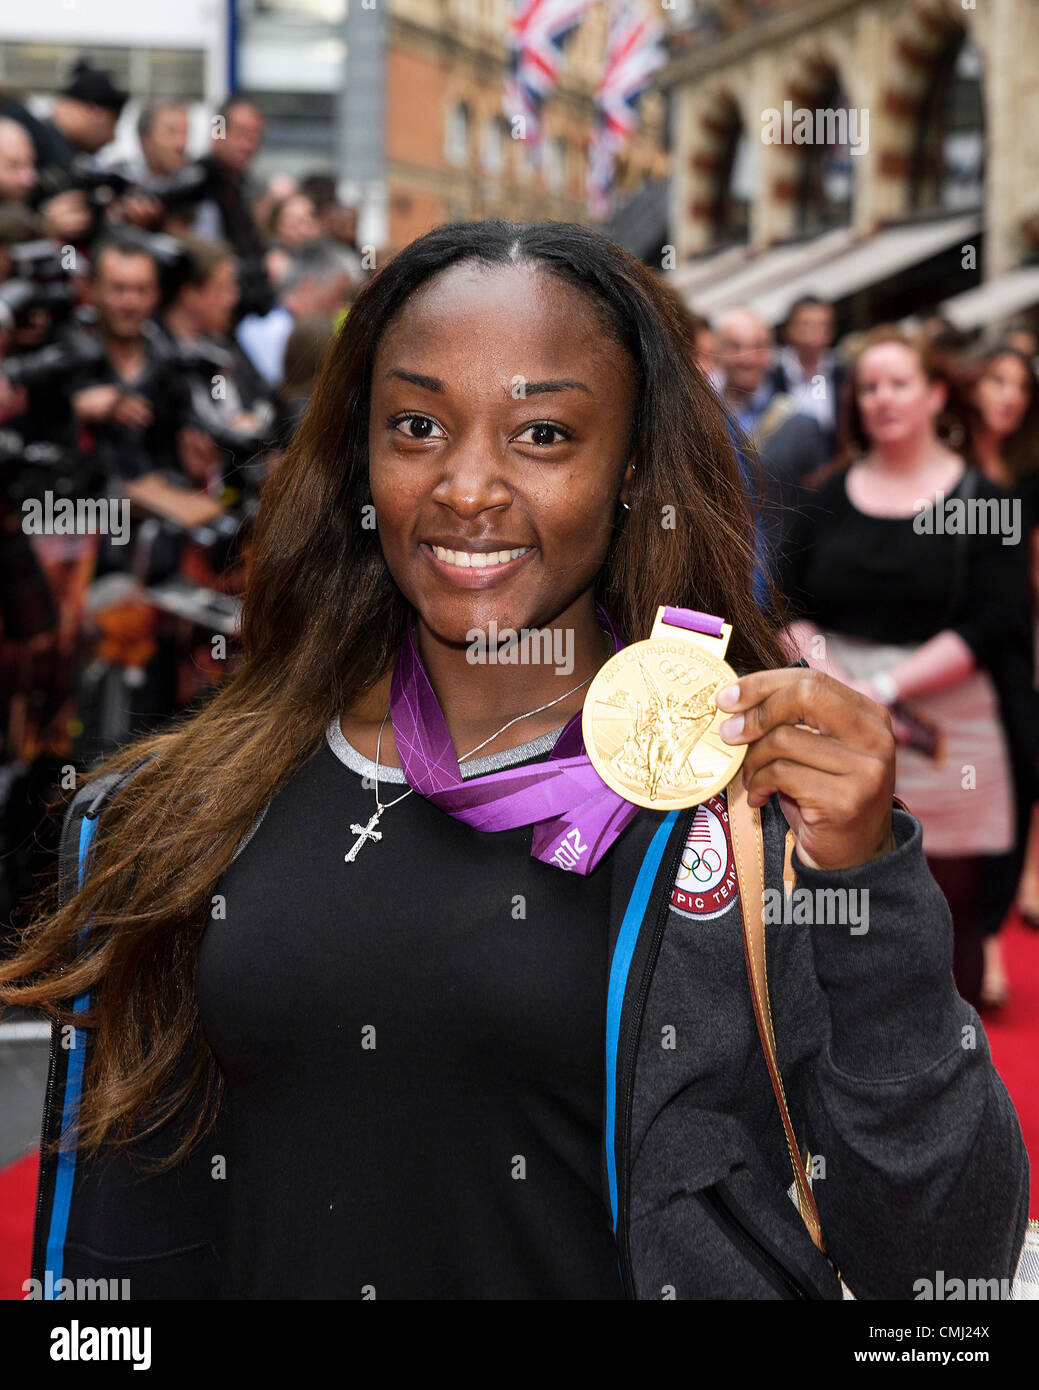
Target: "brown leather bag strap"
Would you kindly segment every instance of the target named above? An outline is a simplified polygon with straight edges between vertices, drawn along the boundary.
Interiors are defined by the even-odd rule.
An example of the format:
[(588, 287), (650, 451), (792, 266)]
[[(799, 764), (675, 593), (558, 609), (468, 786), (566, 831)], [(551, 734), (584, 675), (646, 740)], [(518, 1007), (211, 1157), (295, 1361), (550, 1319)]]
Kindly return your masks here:
[[(763, 841), (759, 810), (750, 807), (738, 772), (726, 789), (730, 831), (739, 887), (745, 960), (758, 1033), (783, 1126), (793, 1173), (799, 1211), (813, 1243), (825, 1254), (825, 1248), (819, 1216), (803, 1162), (800, 1157), (778, 1064), (767, 982), (763, 913), (764, 886)], [(784, 868), (784, 882), (793, 880), (791, 861), (793, 837), (788, 834)]]

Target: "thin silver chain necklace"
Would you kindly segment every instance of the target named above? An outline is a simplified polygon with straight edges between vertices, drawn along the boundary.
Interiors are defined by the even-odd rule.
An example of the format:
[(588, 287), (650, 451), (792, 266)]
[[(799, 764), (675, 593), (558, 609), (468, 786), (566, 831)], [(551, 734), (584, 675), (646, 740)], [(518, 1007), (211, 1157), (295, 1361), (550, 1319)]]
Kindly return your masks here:
[[(375, 790), (376, 810), (366, 826), (352, 824), (349, 829), (358, 837), (344, 858), (344, 862), (353, 862), (362, 846), (369, 840), (380, 840), (383, 833), (375, 829), (383, 813), (413, 793), (414, 787), (387, 804), (380, 803), (378, 776), (382, 733), (390, 714), (389, 706), (379, 728), (375, 765)], [(512, 719), (468, 753), (459, 758), (459, 762), (467, 760), (508, 729), (522, 720), (544, 711), (563, 701), (592, 680), (594, 676), (590, 676), (575, 687), (551, 701)]]

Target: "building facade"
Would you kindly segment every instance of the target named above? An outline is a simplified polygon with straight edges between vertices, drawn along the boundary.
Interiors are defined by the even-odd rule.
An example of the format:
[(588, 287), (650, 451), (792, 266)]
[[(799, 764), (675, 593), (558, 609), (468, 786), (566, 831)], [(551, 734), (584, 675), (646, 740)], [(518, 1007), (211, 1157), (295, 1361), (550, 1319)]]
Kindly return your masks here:
[[(739, 6), (715, 5), (718, 21), (706, 42), (692, 43), (660, 76), (660, 86), (671, 94), (672, 148), (671, 224), (678, 263), (741, 240), (758, 252), (813, 230), (846, 224), (857, 239), (901, 220), (979, 208), (985, 236), (983, 275), (1001, 276), (1034, 255), (1039, 244), (1039, 187), (1032, 171), (1039, 166), (1039, 85), (1034, 78), (1039, 41), (1039, 0), (803, 0), (799, 3), (759, 6), (754, 24), (740, 23)], [(826, 108), (848, 111), (868, 121), (868, 147), (861, 155), (788, 138), (771, 142), (764, 133), (775, 112)]]
[[(567, 47), (560, 85), (542, 112), (542, 155), (536, 166), (525, 143), (514, 138), (501, 106), (506, 64), (507, 0), (393, 0), (388, 24), (385, 140), (388, 242), (397, 248), (442, 221), (500, 216), (515, 220), (551, 219), (588, 221), (585, 185), (588, 146), (593, 130), (593, 100), (606, 39), (606, 5), (599, 2), (588, 11)], [(657, 92), (648, 92), (641, 103), (639, 128), (618, 168), (617, 191), (619, 200), (646, 181), (665, 177), (669, 167), (664, 101)]]

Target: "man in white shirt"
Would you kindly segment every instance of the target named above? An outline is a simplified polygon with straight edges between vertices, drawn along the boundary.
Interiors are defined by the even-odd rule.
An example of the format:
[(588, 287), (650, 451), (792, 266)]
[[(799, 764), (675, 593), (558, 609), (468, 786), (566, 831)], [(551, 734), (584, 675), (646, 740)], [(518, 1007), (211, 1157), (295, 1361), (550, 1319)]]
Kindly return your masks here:
[(830, 451), (836, 444), (838, 398), (844, 379), (843, 366), (835, 360), (830, 350), (835, 334), (835, 314), (832, 306), (817, 296), (804, 295), (792, 304), (783, 327), (783, 346), (772, 374), (772, 385), (775, 391), (790, 395), (796, 403), (798, 413), (814, 418), (822, 429)]
[(238, 341), (256, 368), (271, 386), (277, 387), (282, 383), (285, 348), (296, 321), (308, 315), (317, 314), (333, 315), (349, 301), (361, 279), (360, 257), (341, 244), (326, 238), (320, 238), (302, 245), (293, 256), (286, 275), (279, 289), (279, 303), (266, 315), (249, 314), (242, 319), (236, 331)]

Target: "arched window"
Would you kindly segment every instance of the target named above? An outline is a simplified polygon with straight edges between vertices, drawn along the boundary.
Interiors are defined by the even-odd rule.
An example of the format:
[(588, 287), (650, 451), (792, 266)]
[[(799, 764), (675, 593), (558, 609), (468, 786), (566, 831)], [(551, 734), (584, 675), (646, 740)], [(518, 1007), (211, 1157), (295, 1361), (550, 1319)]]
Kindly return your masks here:
[(538, 165), (538, 154), (533, 143), (517, 139), (513, 141), (514, 155), (514, 168), (518, 182), (524, 185), (530, 185), (534, 183), (537, 175)]
[(470, 112), (466, 102), (460, 101), (448, 113), (445, 128), (445, 157), (450, 164), (457, 166), (468, 165), (470, 149)]
[(726, 100), (720, 114), (722, 126), (719, 142), (719, 153), (712, 218), (712, 239), (717, 245), (745, 243), (748, 238), (749, 210), (756, 173), (753, 163), (753, 148), (747, 136), (739, 109), (734, 101)]
[(941, 50), (920, 107), (909, 177), (909, 202), (913, 210), (973, 209), (982, 206), (984, 195), (985, 140), (983, 93), (983, 66), (980, 52), (965, 31), (956, 31)]
[(505, 167), (506, 141), (509, 137), (508, 127), (503, 117), (499, 115), (486, 121), (483, 125), (481, 133), (481, 166), (488, 174), (501, 175)]
[(560, 193), (565, 187), (567, 167), (567, 147), (564, 137), (556, 137), (546, 141), (544, 153), (546, 186), (550, 191)]
[(855, 163), (861, 156), (851, 151), (862, 145), (869, 129), (862, 124), (863, 113), (851, 106), (836, 74), (831, 74), (829, 81), (822, 87), (810, 111), (812, 140), (804, 145), (799, 211), (800, 231), (810, 233), (851, 224)]

